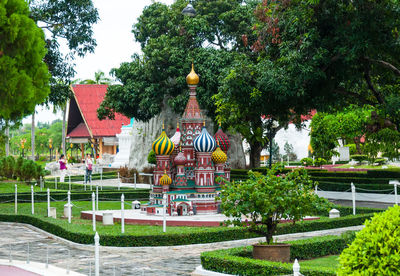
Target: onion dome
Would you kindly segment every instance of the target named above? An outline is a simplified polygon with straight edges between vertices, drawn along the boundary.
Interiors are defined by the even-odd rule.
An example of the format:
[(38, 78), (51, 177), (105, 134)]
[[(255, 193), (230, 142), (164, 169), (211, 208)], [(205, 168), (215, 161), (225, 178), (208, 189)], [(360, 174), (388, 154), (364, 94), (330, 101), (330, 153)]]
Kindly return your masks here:
[(166, 186), (164, 185), (170, 185), (172, 184), (172, 180), (166, 173), (166, 171), (164, 171), (164, 175), (160, 178), (160, 185)]
[(187, 160), (180, 148), (180, 150), (178, 154), (174, 159), (175, 166), (176, 165), (185, 165)]
[(198, 152), (211, 152), (215, 149), (216, 145), (216, 141), (215, 140), (208, 132), (205, 126), (205, 122), (204, 124), (201, 133), (195, 138), (193, 143), (194, 147), (194, 149)]
[(218, 142), (223, 152), (224, 151), (226, 154), (230, 146), (230, 142), (228, 137), (222, 130), (221, 123), (219, 123), (219, 127), (217, 131), (214, 136), (215, 140)]
[(218, 143), (216, 149), (212, 154), (212, 158), (213, 162), (217, 164), (221, 164), (225, 163), (227, 159), (227, 155), (221, 149)]
[(177, 124), (177, 128), (175, 133), (170, 139), (174, 144), (176, 148), (179, 145), (181, 137), (181, 133), (179, 127), (179, 121)]
[(169, 155), (173, 152), (174, 148), (175, 147), (173, 142), (168, 138), (165, 132), (164, 125), (163, 126), (162, 132), (161, 134), (153, 143), (152, 148), (156, 155)]
[(186, 80), (187, 84), (190, 85), (197, 85), (199, 82), (199, 76), (195, 73), (194, 69), (194, 65), (192, 62), (192, 67), (191, 72), (187, 75)]

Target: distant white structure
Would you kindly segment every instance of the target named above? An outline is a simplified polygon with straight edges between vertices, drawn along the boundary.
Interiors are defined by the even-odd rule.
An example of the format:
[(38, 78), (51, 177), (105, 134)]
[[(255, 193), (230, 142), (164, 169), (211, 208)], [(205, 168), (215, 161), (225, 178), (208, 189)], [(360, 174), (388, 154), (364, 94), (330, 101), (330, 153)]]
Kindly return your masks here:
[(118, 140), (119, 150), (115, 157), (113, 162), (111, 165), (112, 168), (119, 168), (128, 165), (129, 163), (130, 156), (131, 150), (130, 150), (133, 138), (132, 131), (133, 133), (134, 124), (134, 120), (135, 119), (131, 118), (130, 124), (125, 126), (123, 125), (121, 128), (121, 132), (120, 134), (116, 134), (116, 136)]

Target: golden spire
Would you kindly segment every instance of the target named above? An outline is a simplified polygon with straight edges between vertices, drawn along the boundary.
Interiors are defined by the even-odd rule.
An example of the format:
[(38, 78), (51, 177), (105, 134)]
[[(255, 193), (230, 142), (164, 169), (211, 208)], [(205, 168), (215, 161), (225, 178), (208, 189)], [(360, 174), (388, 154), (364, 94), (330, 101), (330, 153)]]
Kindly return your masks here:
[(164, 120), (162, 124), (162, 129), (166, 128), (164, 126)]
[(203, 120), (203, 126), (205, 126), (205, 120)]
[(179, 120), (177, 123), (177, 128), (179, 128)]
[(192, 62), (192, 67), (191, 72), (187, 75), (186, 80), (187, 84), (190, 85), (197, 85), (199, 82), (199, 76), (195, 73), (194, 69), (194, 65)]

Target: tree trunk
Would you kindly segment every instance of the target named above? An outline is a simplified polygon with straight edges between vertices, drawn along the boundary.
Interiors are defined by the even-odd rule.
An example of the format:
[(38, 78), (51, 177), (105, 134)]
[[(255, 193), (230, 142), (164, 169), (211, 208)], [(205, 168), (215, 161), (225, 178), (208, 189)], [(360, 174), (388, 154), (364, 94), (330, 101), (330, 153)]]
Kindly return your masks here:
[(32, 115), (32, 119), (31, 134), (31, 158), (34, 162), (35, 160), (35, 109)]
[(5, 152), (7, 157), (8, 157), (10, 153), (9, 154), (10, 149), (9, 144), (9, 127), (7, 126), (5, 130), (6, 139), (5, 148)]
[(66, 154), (66, 143), (65, 139), (66, 135), (66, 115), (67, 103), (63, 109), (63, 117), (62, 134), (62, 153), (65, 154)]
[(361, 141), (360, 137), (355, 137), (354, 139), (355, 147), (356, 145), (357, 154), (361, 154), (361, 151), (360, 142), (361, 144), (360, 139)]
[(260, 167), (260, 156), (262, 149), (261, 143), (257, 142), (253, 142), (255, 143), (249, 143), (250, 147), (250, 168), (253, 168)]

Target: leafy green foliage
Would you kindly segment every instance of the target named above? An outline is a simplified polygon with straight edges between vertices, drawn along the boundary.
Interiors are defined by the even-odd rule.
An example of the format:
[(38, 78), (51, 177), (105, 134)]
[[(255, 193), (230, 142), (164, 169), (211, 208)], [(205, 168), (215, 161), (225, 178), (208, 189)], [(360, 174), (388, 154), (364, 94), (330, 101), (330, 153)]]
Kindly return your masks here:
[(316, 158), (314, 161), (314, 165), (318, 167), (320, 167), (325, 164), (327, 164), (327, 161), (325, 159), (321, 158)]
[(368, 159), (368, 156), (366, 155), (351, 155), (350, 158), (356, 161), (360, 164), (363, 162), (361, 161), (364, 161)]
[(377, 214), (370, 220), (365, 223), (365, 228), (360, 231), (353, 242), (340, 256), (340, 267), (337, 275), (400, 275), (399, 263), (400, 259), (400, 246), (399, 242), (400, 236), (400, 207), (395, 205), (384, 212)]
[[(48, 66), (51, 76), (51, 92), (48, 98), (48, 101), (58, 106), (62, 106), (69, 97), (71, 93), (69, 87), (71, 80), (75, 73), (71, 61), (77, 56), (83, 57), (85, 54), (94, 52), (96, 42), (93, 36), (93, 32), (92, 27), (99, 19), (97, 10), (94, 6), (92, 0), (77, 0), (73, 1), (65, 0), (33, 0), (29, 1), (30, 15), (39, 26), (47, 31), (50, 35), (46, 41), (47, 53), (44, 60)], [(66, 41), (70, 52), (65, 57), (61, 52), (59, 42), (60, 38)]]
[[(290, 172), (285, 175), (275, 175), (275, 170), (271, 169), (266, 175), (249, 171), (249, 179), (241, 182), (230, 182), (226, 181), (221, 192), (221, 208), (227, 217), (231, 217), (234, 219), (226, 223), (248, 227), (250, 231), (265, 235), (268, 243), (272, 243), (272, 237), (275, 233), (280, 219), (287, 219), (297, 221), (313, 212), (326, 209), (329, 207), (327, 200), (320, 198), (312, 192), (313, 184), (305, 170), (298, 170)], [(242, 223), (242, 216), (250, 217), (248, 221)]]
[(18, 178), (22, 181), (28, 182), (33, 179), (39, 180), (41, 176), (44, 176), (44, 171), (42, 167), (31, 160), (26, 160), (20, 157), (15, 161), (14, 157), (11, 156), (0, 159), (0, 176), (11, 179), (12, 178)]
[(300, 161), (300, 163), (304, 166), (313, 166), (313, 159), (308, 157), (304, 158), (303, 157)]
[(28, 114), (32, 113), (36, 104), (43, 102), (49, 93), (49, 75), (47, 65), (42, 61), (46, 53), (43, 31), (38, 28), (33, 20), (29, 16), (29, 10), (26, 1), (20, 0), (9, 0), (0, 2), (0, 106), (0, 120), (17, 120)]
[(154, 164), (155, 166), (156, 162), (156, 156), (154, 151), (152, 150), (151, 150), (148, 155), (147, 160), (149, 164)]

